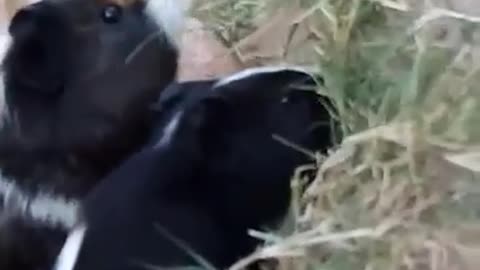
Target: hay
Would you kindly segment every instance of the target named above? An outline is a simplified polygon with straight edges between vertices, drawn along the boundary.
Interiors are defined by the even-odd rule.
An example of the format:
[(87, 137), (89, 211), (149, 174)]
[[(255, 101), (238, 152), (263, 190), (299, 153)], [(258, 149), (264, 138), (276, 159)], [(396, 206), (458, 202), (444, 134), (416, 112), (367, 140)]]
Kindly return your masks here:
[[(340, 122), (342, 143), (336, 146), (328, 157), (319, 161), (316, 179), (294, 203), (295, 228), (285, 237), (271, 233), (255, 233), (255, 237), (262, 237), (268, 240), (263, 248), (231, 267), (232, 270), (241, 269), (255, 260), (266, 258), (278, 258), (278, 269), (400, 269), (416, 270), (475, 269), (480, 262), (480, 203), (478, 175), (480, 168), (479, 92), (480, 74), (480, 17), (466, 11), (480, 10), (480, 5), (472, 1), (457, 1), (452, 7), (438, 1), (366, 0), (313, 0), (297, 2), (304, 12), (302, 17), (297, 17), (297, 25), (308, 21), (309, 30), (317, 36), (309, 57), (315, 59), (325, 78), (326, 87), (318, 90), (333, 98)], [(205, 18), (221, 29), (229, 29), (230, 34), (222, 36), (231, 47), (254, 31), (255, 19), (269, 17), (281, 4), (277, 1), (240, 1), (213, 0), (208, 5), (223, 4), (223, 8), (216, 8), (216, 12), (222, 13), (221, 19), (211, 14)], [(236, 6), (256, 6), (244, 14), (233, 11)], [(454, 9), (460, 2), (464, 2), (464, 9)], [(303, 179), (293, 179), (293, 183), (298, 184)], [(242, 23), (248, 26), (238, 32)], [(232, 8), (227, 3), (235, 3)]]

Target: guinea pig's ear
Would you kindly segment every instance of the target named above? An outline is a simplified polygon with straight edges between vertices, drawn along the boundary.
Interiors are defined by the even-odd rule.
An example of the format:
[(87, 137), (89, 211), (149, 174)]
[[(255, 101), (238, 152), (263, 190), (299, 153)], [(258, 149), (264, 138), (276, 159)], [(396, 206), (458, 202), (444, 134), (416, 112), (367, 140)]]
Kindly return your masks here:
[(219, 96), (207, 96), (194, 105), (189, 112), (190, 117), (189, 118), (190, 123), (194, 126), (197, 131), (205, 136), (210, 132), (213, 131), (213, 132), (217, 131), (218, 127), (221, 127), (224, 121), (228, 120), (229, 109), (227, 102), (223, 97)]
[(212, 82), (208, 81), (190, 81), (180, 83), (176, 82), (172, 83), (163, 91), (158, 100), (152, 107), (156, 118), (155, 123), (160, 125), (160, 130), (164, 126), (176, 115), (182, 115), (182, 125), (187, 126), (189, 131), (200, 134), (212, 127), (211, 124), (220, 124), (221, 120), (227, 112), (226, 108), (227, 102), (223, 97), (211, 92), (210, 93)]
[(292, 90), (297, 86), (301, 87), (303, 85), (313, 86), (317, 84), (313, 75), (305, 69), (298, 67), (262, 67), (260, 68), (250, 68), (221, 79), (217, 81), (213, 87), (213, 91), (216, 95), (221, 96), (229, 103), (235, 106), (240, 106), (244, 105), (246, 109), (255, 110), (259, 106), (264, 106), (269, 103), (274, 102), (279, 102)]

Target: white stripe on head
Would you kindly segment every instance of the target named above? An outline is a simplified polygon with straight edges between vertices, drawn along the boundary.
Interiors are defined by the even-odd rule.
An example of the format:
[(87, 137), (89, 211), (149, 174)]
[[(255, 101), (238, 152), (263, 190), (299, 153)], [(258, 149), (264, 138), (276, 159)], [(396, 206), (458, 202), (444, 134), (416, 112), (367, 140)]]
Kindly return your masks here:
[(155, 148), (159, 148), (165, 146), (167, 146), (171, 141), (176, 131), (181, 118), (183, 114), (183, 110), (175, 114), (170, 120), (170, 121), (166, 126), (163, 131), (162, 136), (157, 143), (156, 142)]
[(260, 74), (270, 73), (274, 73), (282, 71), (292, 71), (304, 73), (311, 74), (311, 70), (307, 69), (306, 67), (298, 66), (264, 66), (262, 67), (258, 67), (248, 68), (238, 72), (234, 73), (219, 80), (213, 87), (214, 89), (231, 83), (237, 81)]
[(191, 4), (191, 0), (146, 0), (147, 4), (145, 8), (145, 12), (147, 16), (153, 20), (166, 35), (169, 41), (175, 46), (179, 47), (181, 35), (184, 29), (185, 20), (185, 16), (189, 9)]
[(54, 228), (60, 228), (66, 230), (72, 228), (77, 221), (79, 202), (76, 200), (70, 200), (50, 192), (39, 192), (35, 194), (29, 194), (21, 189), (14, 181), (13, 181), (0, 175), (0, 193), (1, 203), (5, 211), (14, 211), (14, 214), (19, 214), (22, 218)]
[(62, 249), (59, 254), (56, 260), (53, 270), (73, 270), (76, 264), (83, 242), (87, 228), (85, 225), (80, 225), (71, 232), (67, 238)]

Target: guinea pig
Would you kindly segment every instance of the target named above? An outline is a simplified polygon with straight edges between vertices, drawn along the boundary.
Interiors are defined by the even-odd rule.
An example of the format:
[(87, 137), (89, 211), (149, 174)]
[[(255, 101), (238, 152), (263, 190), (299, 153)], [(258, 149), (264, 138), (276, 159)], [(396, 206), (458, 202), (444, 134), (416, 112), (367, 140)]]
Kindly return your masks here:
[(90, 0), (43, 0), (20, 9), (13, 18), (9, 27), (11, 41), (3, 63), (3, 76), (5, 101), (0, 132), (0, 166), (4, 181), (7, 177), (21, 190), (35, 194), (47, 191), (67, 197), (81, 197), (113, 166), (144, 143), (149, 133), (150, 123), (148, 105), (157, 98), (162, 89), (175, 78), (177, 68), (178, 46), (176, 36), (181, 28), (183, 9), (179, 1), (169, 0), (102, 1)]
[(249, 68), (219, 79), (172, 84), (162, 93), (156, 106), (160, 113), (155, 121), (157, 134), (160, 138), (164, 127), (169, 127), (170, 119), (176, 115), (181, 115), (186, 108), (199, 106), (205, 104), (206, 112), (196, 117), (201, 123), (201, 127), (195, 135), (200, 137), (199, 142), (193, 149), (201, 149), (201, 171), (194, 174), (202, 183), (202, 189), (196, 191), (204, 194), (208, 205), (223, 224), (223, 228), (228, 228), (229, 242), (235, 249), (230, 262), (252, 251), (260, 242), (256, 239), (247, 235), (247, 229), (269, 230), (278, 228), (289, 208), (291, 197), (291, 180), (297, 168), (302, 165), (315, 164), (314, 152), (324, 152), (335, 144), (332, 132), (338, 126), (330, 112), (335, 112), (332, 100), (315, 92), (316, 88), (323, 83), (323, 78), (313, 75), (302, 68), (293, 66), (266, 66), (268, 67)]
[[(316, 78), (304, 69), (298, 67), (269, 66), (257, 68), (250, 68), (220, 79), (188, 82), (171, 84), (161, 95), (155, 106), (159, 112), (155, 121), (156, 125), (154, 138), (160, 136), (169, 118), (198, 103), (208, 103), (208, 109), (213, 112), (206, 117), (200, 134), (202, 141), (201, 145), (205, 152), (202, 178), (208, 179), (204, 184), (209, 183), (211, 190), (218, 189), (226, 196), (220, 200), (213, 195), (211, 205), (222, 208), (227, 207), (232, 211), (219, 211), (227, 214), (226, 220), (232, 220), (239, 217), (247, 225), (263, 223), (267, 220), (273, 220), (282, 214), (288, 201), (285, 195), (290, 193), (290, 180), (296, 167), (313, 162), (315, 151), (324, 152), (334, 144), (332, 131), (336, 124), (327, 107), (334, 109), (330, 99), (317, 93), (315, 88), (324, 81), (321, 77)], [(232, 196), (237, 192), (241, 194), (251, 194), (251, 196)], [(254, 211), (243, 211), (243, 209), (257, 209)], [(263, 200), (264, 196), (269, 196), (268, 201)], [(270, 196), (269, 192), (280, 196)], [(262, 212), (263, 207), (268, 210)]]
[[(42, 0), (21, 8), (13, 17), (8, 28), (9, 36), (3, 53), (0, 88), (4, 103), (0, 112), (0, 212), (9, 212), (10, 219), (0, 224), (0, 265), (9, 270), (22, 263), (9, 258), (22, 256), (4, 256), (10, 243), (15, 242), (11, 236), (12, 224), (20, 224), (25, 228), (52, 230), (59, 234), (64, 234), (75, 222), (78, 203), (93, 186), (122, 160), (146, 143), (151, 130), (151, 112), (148, 106), (157, 99), (161, 91), (176, 78), (179, 49), (179, 41), (188, 1), (171, 0)], [(42, 249), (37, 247), (32, 241), (29, 252), (41, 253)]]
[(264, 226), (275, 228), (288, 211), (290, 199), (290, 180), (297, 166), (313, 162), (312, 157), (274, 140), (274, 133), (306, 149), (323, 151), (331, 145), (330, 127), (318, 125), (318, 121), (330, 121), (330, 116), (321, 103), (322, 98), (312, 91), (300, 90), (300, 84), (315, 85), (311, 75), (302, 69), (277, 67), (246, 70), (218, 80), (195, 81), (170, 84), (153, 107), (156, 112), (153, 136), (143, 149), (116, 168), (89, 193), (80, 209), (81, 219), (72, 230), (56, 260), (53, 270), (129, 270), (159, 267), (177, 267), (197, 265), (213, 269), (223, 269), (254, 250), (260, 242), (246, 234), (249, 229), (260, 229)]

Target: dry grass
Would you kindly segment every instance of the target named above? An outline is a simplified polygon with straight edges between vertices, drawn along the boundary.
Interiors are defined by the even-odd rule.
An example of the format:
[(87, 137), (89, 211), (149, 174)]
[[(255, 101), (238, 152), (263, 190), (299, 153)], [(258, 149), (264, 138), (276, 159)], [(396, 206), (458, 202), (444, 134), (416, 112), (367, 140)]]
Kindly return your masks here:
[[(293, 203), (294, 229), (285, 237), (261, 233), (255, 234), (268, 240), (264, 248), (232, 266), (232, 270), (240, 269), (258, 258), (278, 258), (278, 269), (368, 269), (417, 270), (476, 269), (480, 261), (480, 184), (477, 177), (480, 170), (479, 88), (480, 78), (479, 17), (443, 8), (436, 1), (368, 0), (311, 0), (300, 3), (305, 12), (299, 22), (308, 20), (310, 28), (318, 36), (310, 57), (315, 58), (325, 78), (326, 87), (318, 90), (334, 99), (338, 114), (334, 116), (340, 119), (342, 143), (334, 148), (329, 156), (319, 160), (317, 177), (304, 194), (300, 194)], [(278, 1), (215, 0), (202, 2), (217, 8), (202, 8), (202, 17), (220, 32), (227, 44), (234, 46), (236, 42), (253, 31), (268, 14), (283, 4)], [(294, 178), (292, 187), (297, 188), (302, 179)]]

